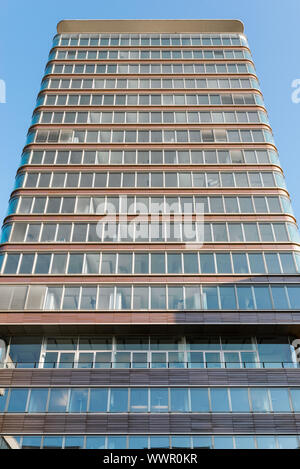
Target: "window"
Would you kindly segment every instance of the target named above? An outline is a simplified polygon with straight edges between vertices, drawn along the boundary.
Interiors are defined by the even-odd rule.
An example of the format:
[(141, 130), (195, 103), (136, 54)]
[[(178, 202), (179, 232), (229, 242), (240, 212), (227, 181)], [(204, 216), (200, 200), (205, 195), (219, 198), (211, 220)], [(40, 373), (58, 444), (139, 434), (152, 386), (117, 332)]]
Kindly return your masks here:
[(126, 273), (131, 274), (132, 272), (132, 254), (130, 254), (120, 253), (118, 256), (118, 273), (120, 274), (124, 274)]
[(191, 388), (190, 392), (191, 394), (191, 411), (194, 412), (209, 412), (210, 410), (208, 396), (208, 389), (206, 388)]
[(133, 309), (139, 310), (142, 309), (148, 309), (149, 307), (149, 291), (148, 287), (136, 286), (134, 287), (133, 304)]
[[(44, 224), (42, 228), (41, 241), (42, 242), (52, 242), (55, 240), (56, 226), (57, 225), (53, 224), (47, 223), (49, 224)], [(29, 231), (27, 235), (28, 237), (29, 235)], [(35, 229), (37, 231), (38, 231), (36, 227)]]
[(171, 398), (170, 406), (170, 410), (174, 412), (187, 412), (189, 411), (188, 390), (183, 388), (171, 388), (170, 391), (170, 400)]
[(110, 391), (110, 399), (109, 408), (110, 412), (127, 412), (128, 410), (128, 389), (124, 388), (112, 388)]
[(244, 388), (231, 388), (230, 391), (231, 397), (232, 411), (235, 412), (250, 412), (248, 393), (248, 389)]
[(229, 412), (230, 408), (229, 407), (228, 392), (227, 388), (211, 388), (210, 392), (211, 396), (211, 403), (212, 411), (215, 412)]
[(80, 413), (85, 412), (87, 411), (88, 389), (80, 389), (72, 388), (70, 394), (69, 412), (74, 413)]
[(20, 266), (19, 270), (19, 274), (31, 274), (32, 272), (33, 264), (35, 255), (33, 254), (23, 254), (22, 257)]
[(51, 256), (50, 254), (38, 254), (34, 273), (37, 274), (46, 274), (49, 272), (49, 268), (50, 264)]
[(250, 388), (250, 392), (252, 404), (252, 408), (253, 412), (270, 412), (270, 403), (269, 399), (268, 390), (264, 388)]
[(278, 388), (270, 388), (270, 394), (271, 398), (272, 408), (274, 412), (291, 412), (290, 404), (289, 399), (289, 394), (288, 389)]
[(181, 287), (173, 287), (169, 286), (168, 289), (168, 309), (183, 309), (183, 288)]
[(79, 298), (80, 288), (78, 287), (65, 287), (64, 295), (63, 308), (64, 309), (68, 310), (68, 309), (72, 310), (73, 309), (77, 310), (79, 305)]
[(147, 412), (148, 410), (148, 389), (146, 388), (131, 388), (130, 395), (130, 411), (133, 412)]
[(67, 408), (68, 401), (69, 391), (68, 389), (58, 388), (54, 388), (50, 390), (50, 396), (48, 408), (48, 412), (66, 412)]
[(93, 253), (87, 253), (85, 258), (84, 273), (89, 274), (98, 274), (99, 272), (99, 264), (100, 258), (99, 254)]
[(7, 412), (25, 412), (26, 408), (27, 401), (28, 395), (28, 389), (22, 388), (13, 388), (15, 389), (11, 389), (10, 393), (9, 402), (7, 410)]
[[(198, 261), (198, 255), (195, 253), (185, 253), (183, 254), (184, 268), (184, 273), (197, 273), (199, 272)], [(178, 256), (177, 254), (173, 254), (173, 256)], [(177, 271), (180, 272), (181, 270)]]
[(145, 274), (149, 272), (149, 254), (135, 253), (134, 257), (135, 261), (134, 268), (134, 273), (139, 274)]
[(210, 274), (215, 272), (214, 259), (214, 258), (213, 254), (200, 254), (200, 261), (201, 273), (203, 273)]
[(90, 391), (89, 412), (106, 412), (108, 408), (107, 409), (108, 395), (108, 389), (104, 388), (92, 388)]
[(4, 274), (16, 274), (18, 266), (19, 260), (19, 254), (7, 254), (6, 265), (5, 264)]
[(232, 269), (231, 268), (230, 255), (225, 253), (216, 253), (217, 272), (226, 274), (227, 273), (231, 273)]
[(163, 253), (152, 253), (151, 256), (151, 273), (165, 273), (165, 257)]
[(48, 391), (50, 391), (46, 388), (33, 388), (30, 393), (30, 397), (29, 401), (28, 410), (29, 413), (41, 412), (45, 412), (46, 410), (47, 401), (48, 397)]

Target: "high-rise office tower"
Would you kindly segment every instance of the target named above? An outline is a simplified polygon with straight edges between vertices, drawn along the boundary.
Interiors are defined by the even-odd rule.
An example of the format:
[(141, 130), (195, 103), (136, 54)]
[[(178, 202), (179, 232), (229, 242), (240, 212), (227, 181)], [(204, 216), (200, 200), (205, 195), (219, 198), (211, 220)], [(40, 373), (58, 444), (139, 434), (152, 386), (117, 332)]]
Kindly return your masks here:
[(3, 447), (31, 448), (159, 448), (295, 448), (299, 446), (300, 390), (296, 348), (300, 325), (299, 236), (253, 61), (241, 22), (204, 20), (94, 21), (62, 21), (55, 36), (2, 231), (0, 310), (0, 433)]

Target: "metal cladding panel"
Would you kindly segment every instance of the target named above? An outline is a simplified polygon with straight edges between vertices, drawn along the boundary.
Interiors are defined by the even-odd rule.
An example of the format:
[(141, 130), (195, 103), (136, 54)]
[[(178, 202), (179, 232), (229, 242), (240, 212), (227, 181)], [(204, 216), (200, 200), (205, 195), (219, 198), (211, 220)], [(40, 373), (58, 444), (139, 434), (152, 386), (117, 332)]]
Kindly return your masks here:
[(0, 415), (0, 432), (7, 435), (12, 434), (48, 434), (52, 433), (69, 434), (106, 434), (182, 434), (186, 433), (193, 434), (205, 433), (220, 434), (232, 433), (277, 434), (299, 433), (300, 429), (300, 415), (296, 414), (218, 414), (162, 414), (158, 415), (142, 414), (86, 415), (48, 415), (42, 414), (34, 416), (21, 414), (11, 415)]
[(257, 386), (261, 385), (300, 386), (300, 369), (200, 369), (195, 370), (189, 369), (151, 369), (145, 370), (123, 369), (107, 369), (103, 370), (95, 369), (86, 370), (70, 369), (56, 369), (52, 370), (36, 369), (29, 370), (15, 369), (0, 370), (0, 387), (33, 386), (37, 387), (42, 386), (84, 386), (88, 387), (115, 386), (233, 386)]

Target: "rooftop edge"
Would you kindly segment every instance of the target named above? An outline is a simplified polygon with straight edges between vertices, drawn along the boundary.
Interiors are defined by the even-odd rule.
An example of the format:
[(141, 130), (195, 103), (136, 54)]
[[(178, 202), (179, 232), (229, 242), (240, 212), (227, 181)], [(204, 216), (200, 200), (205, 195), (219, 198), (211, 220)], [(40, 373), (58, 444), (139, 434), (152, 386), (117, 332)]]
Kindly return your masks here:
[(57, 25), (57, 32), (60, 33), (244, 33), (244, 26), (242, 22), (234, 19), (230, 20), (221, 19), (211, 20), (177, 20), (165, 20), (167, 19), (153, 20), (138, 19), (132, 20), (107, 20), (61, 20)]

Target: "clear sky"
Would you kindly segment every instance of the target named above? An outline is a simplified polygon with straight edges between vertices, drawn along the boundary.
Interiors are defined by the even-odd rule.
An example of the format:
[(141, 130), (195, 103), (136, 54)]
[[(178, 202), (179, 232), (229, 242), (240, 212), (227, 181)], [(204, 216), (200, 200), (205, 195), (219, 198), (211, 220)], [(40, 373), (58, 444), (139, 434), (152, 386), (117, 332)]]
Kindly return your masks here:
[(137, 0), (14, 0), (1, 0), (0, 11), (0, 79), (6, 82), (6, 103), (0, 103), (1, 143), (0, 170), (0, 219), (3, 220), (23, 146), (43, 74), (52, 39), (56, 31), (56, 24), (63, 19), (239, 19), (243, 21), (257, 71), (282, 165), (286, 178), (296, 216), (300, 221), (300, 105), (292, 102), (292, 82), (300, 77), (300, 30), (299, 26), (300, 8), (300, 0), (153, 0), (149, 1)]

